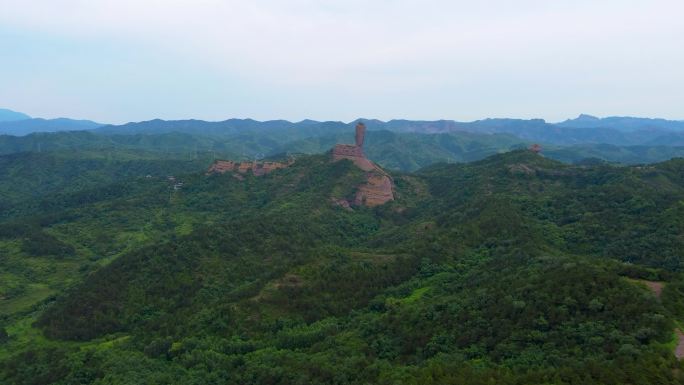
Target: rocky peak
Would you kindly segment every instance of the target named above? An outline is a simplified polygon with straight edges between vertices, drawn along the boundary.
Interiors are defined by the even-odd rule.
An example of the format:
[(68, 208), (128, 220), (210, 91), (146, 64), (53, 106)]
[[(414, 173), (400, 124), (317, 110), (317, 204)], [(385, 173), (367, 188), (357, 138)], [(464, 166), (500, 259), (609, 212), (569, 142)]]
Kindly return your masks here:
[(344, 159), (351, 160), (357, 167), (366, 172), (366, 182), (357, 187), (357, 190), (353, 204), (358, 206), (363, 205), (370, 207), (381, 205), (389, 201), (394, 200), (393, 182), (390, 176), (380, 167), (365, 157), (363, 150), (363, 146), (366, 128), (364, 123), (360, 122), (356, 125), (355, 141), (355, 145), (345, 144), (336, 144), (331, 151), (332, 161), (338, 161)]

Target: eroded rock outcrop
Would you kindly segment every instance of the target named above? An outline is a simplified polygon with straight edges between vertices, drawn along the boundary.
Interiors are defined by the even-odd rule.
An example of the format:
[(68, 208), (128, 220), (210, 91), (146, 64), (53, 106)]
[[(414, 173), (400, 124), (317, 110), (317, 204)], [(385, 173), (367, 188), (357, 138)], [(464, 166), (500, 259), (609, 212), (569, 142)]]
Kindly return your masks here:
[(333, 161), (338, 161), (344, 159), (351, 160), (357, 167), (366, 172), (366, 183), (358, 186), (353, 205), (364, 205), (370, 207), (381, 205), (389, 201), (394, 200), (393, 182), (390, 176), (380, 167), (365, 157), (363, 150), (363, 144), (365, 136), (365, 125), (361, 122), (356, 125), (356, 141), (355, 145), (345, 144), (337, 144), (331, 151)]
[[(356, 127), (355, 144), (336, 144), (331, 151), (332, 161), (339, 161), (345, 159), (352, 161), (357, 167), (365, 172), (365, 182), (356, 187), (356, 191), (353, 200), (348, 200), (337, 197), (331, 197), (331, 203), (349, 210), (353, 206), (364, 206), (373, 207), (394, 200), (394, 184), (391, 176), (380, 167), (368, 159), (363, 152), (363, 146), (366, 126), (362, 123), (358, 123)], [(278, 162), (238, 162), (227, 160), (216, 160), (207, 171), (207, 174), (216, 173), (231, 173), (235, 178), (242, 180), (244, 174), (251, 173), (256, 176), (264, 175), (276, 170), (290, 166), (293, 162), (291, 159), (288, 163)]]
[(366, 176), (367, 182), (359, 186), (355, 196), (354, 205), (363, 205), (371, 207), (381, 205), (389, 201), (394, 200), (393, 183), (391, 179), (388, 175), (375, 172), (369, 172)]
[(279, 162), (236, 162), (228, 160), (218, 160), (208, 169), (207, 173), (217, 173), (236, 172), (241, 174), (245, 174), (251, 171), (254, 175), (259, 176), (267, 174), (278, 169), (286, 168), (293, 163), (291, 161), (287, 163)]

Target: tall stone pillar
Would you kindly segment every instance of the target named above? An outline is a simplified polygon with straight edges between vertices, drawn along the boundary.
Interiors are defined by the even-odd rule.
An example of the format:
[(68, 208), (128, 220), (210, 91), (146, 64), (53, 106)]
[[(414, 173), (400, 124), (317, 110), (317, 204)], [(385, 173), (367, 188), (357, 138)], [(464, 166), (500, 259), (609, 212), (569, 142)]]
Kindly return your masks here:
[(356, 141), (356, 146), (358, 147), (362, 147), (363, 145), (365, 134), (366, 127), (364, 123), (363, 122), (359, 122), (356, 126), (356, 137), (355, 135)]

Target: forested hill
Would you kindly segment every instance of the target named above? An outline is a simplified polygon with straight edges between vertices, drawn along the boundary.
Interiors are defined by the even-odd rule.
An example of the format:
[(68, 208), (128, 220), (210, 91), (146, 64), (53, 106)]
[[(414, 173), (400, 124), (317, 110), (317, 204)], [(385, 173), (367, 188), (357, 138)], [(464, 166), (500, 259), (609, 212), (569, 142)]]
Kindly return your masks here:
[[(540, 141), (552, 144), (561, 145), (584, 143), (601, 143), (619, 145), (669, 145), (662, 137), (671, 132), (680, 138), (684, 137), (684, 121), (623, 117), (598, 118), (583, 114), (577, 118), (558, 123), (551, 123), (541, 119), (486, 119), (469, 122), (462, 122), (450, 120), (440, 120), (434, 121), (358, 119), (365, 122), (370, 130), (385, 130), (394, 132), (433, 133), (467, 132), (476, 133), (505, 133), (518, 136), (526, 140)], [(128, 123), (123, 125), (110, 125), (97, 128), (95, 132), (110, 134), (155, 134), (175, 132), (225, 137), (229, 135), (259, 132), (269, 134), (273, 136), (286, 135), (293, 139), (298, 135), (305, 137), (317, 136), (347, 131), (354, 125), (357, 120), (347, 123), (336, 121), (321, 121), (306, 120), (299, 122), (291, 122), (284, 120), (258, 121), (251, 119), (229, 119), (224, 121), (210, 122), (199, 120), (184, 120), (168, 121), (156, 119), (149, 121)]]
[(18, 121), (20, 120), (31, 119), (31, 117), (30, 116), (23, 113), (18, 112), (7, 109), (0, 108), (0, 122)]
[[(321, 124), (309, 122), (304, 130), (298, 126), (280, 130), (276, 128), (264, 130), (256, 123), (242, 131), (237, 130), (220, 134), (202, 131), (203, 124), (186, 132), (172, 131), (176, 129), (183, 131), (184, 125), (165, 125), (163, 121), (159, 127), (166, 127), (170, 132), (116, 134), (106, 132), (78, 131), (51, 133), (36, 133), (20, 137), (0, 134), (0, 156), (26, 152), (72, 152), (77, 158), (79, 153), (86, 152), (88, 157), (93, 153), (142, 152), (162, 158), (190, 159), (207, 158), (250, 159), (268, 157), (285, 153), (300, 153), (313, 154), (325, 152), (336, 143), (349, 143), (353, 141), (350, 128), (342, 123)], [(527, 147), (532, 143), (532, 139), (524, 139), (508, 133), (477, 133), (462, 131), (435, 133), (372, 130), (367, 133), (366, 153), (384, 168), (402, 171), (414, 171), (438, 162), (467, 162), (481, 159), (494, 154)], [(684, 141), (677, 132), (668, 133), (667, 144), (618, 145), (583, 143), (571, 145), (548, 145), (542, 141), (544, 155), (568, 163), (581, 163), (587, 160), (628, 164), (653, 163), (684, 156)]]
[[(547, 157), (570, 163), (597, 161), (627, 164), (655, 163), (684, 155), (684, 121), (622, 117), (596, 118), (587, 114), (559, 123), (550, 123), (540, 119), (487, 119), (470, 122), (397, 120), (384, 121), (367, 119), (368, 134), (367, 153), (382, 167), (402, 171), (414, 171), (438, 162), (465, 162), (482, 159), (494, 154), (527, 147), (533, 143), (541, 144)], [(154, 152), (166, 157), (250, 159), (268, 157), (284, 153), (299, 153), (314, 154), (324, 152), (335, 143), (351, 141), (352, 128), (356, 122), (320, 121), (307, 120), (296, 122), (282, 120), (260, 121), (249, 119), (232, 119), (214, 122), (198, 120), (154, 120), (116, 125), (103, 125), (89, 121), (62, 119), (49, 120), (32, 118), (21, 119), (23, 115), (15, 113), (0, 118), (0, 155), (21, 152), (80, 151), (135, 151)]]
[[(58, 197), (42, 196), (42, 204), (51, 209), (42, 215), (22, 201), (13, 206), (17, 214), (0, 221), (0, 251), (8, 256), (1, 262), (7, 279), (1, 284), (3, 306), (0, 334), (0, 381), (15, 384), (137, 383), (336, 384), (675, 384), (683, 382), (681, 365), (674, 356), (675, 329), (684, 318), (684, 158), (647, 166), (567, 165), (522, 149), (463, 164), (436, 164), (414, 173), (393, 173), (396, 200), (376, 208), (337, 206), (332, 199), (352, 196), (365, 175), (349, 161), (331, 162), (327, 155), (299, 156), (292, 166), (263, 176), (208, 175), (178, 168), (171, 183), (166, 175), (103, 177), (99, 190), (77, 204), (57, 205), (80, 193), (66, 189)], [(664, 289), (658, 298), (644, 282), (662, 282)], [(12, 180), (20, 189), (21, 175)]]
[(49, 119), (35, 118), (19, 119), (5, 120), (0, 117), (0, 135), (10, 135), (21, 136), (33, 133), (42, 132), (52, 132), (69, 131), (88, 130), (103, 126), (101, 124), (87, 120), (77, 120), (65, 118)]

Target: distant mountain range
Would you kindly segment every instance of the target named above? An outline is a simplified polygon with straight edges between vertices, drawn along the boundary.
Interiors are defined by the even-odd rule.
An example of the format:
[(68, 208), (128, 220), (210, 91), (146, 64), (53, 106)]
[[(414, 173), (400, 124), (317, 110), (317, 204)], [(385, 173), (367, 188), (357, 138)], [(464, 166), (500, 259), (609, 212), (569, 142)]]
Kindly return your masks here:
[[(598, 118), (590, 115), (581, 115), (577, 118), (558, 123), (549, 123), (541, 119), (487, 119), (470, 122), (459, 122), (451, 120), (426, 121), (362, 119), (369, 130), (366, 152), (384, 167), (409, 171), (440, 161), (459, 162), (481, 159), (492, 154), (541, 143), (547, 156), (567, 162), (579, 162), (586, 158), (631, 164), (657, 162), (684, 155), (684, 121), (623, 117)], [(123, 149), (150, 151), (169, 154), (211, 154), (222, 157), (249, 158), (268, 156), (281, 153), (318, 153), (328, 150), (334, 143), (352, 142), (353, 122), (303, 120), (298, 123), (284, 120), (258, 121), (250, 119), (231, 119), (223, 121), (181, 120), (167, 121), (159, 119), (116, 125), (106, 125), (86, 120), (32, 118), (27, 115), (7, 110), (0, 110), (0, 154), (30, 151)]]
[(684, 130), (684, 121), (674, 121), (662, 119), (639, 118), (631, 117), (616, 117), (598, 118), (594, 116), (582, 114), (579, 117), (555, 124), (557, 126), (575, 128), (609, 128), (624, 132), (630, 132), (642, 130)]
[(77, 120), (65, 118), (50, 119), (34, 118), (25, 114), (6, 109), (0, 109), (0, 135), (6, 135), (21, 136), (39, 132), (50, 132), (71, 131), (90, 130), (102, 126), (102, 124), (87, 120)]
[[(514, 135), (523, 140), (558, 145), (599, 144), (608, 144), (624, 146), (644, 145), (657, 146), (684, 146), (684, 121), (621, 117), (597, 118), (582, 114), (578, 118), (560, 123), (549, 123), (541, 119), (524, 120), (520, 119), (487, 119), (470, 122), (460, 122), (449, 120), (429, 121), (391, 120), (386, 122), (372, 119), (362, 119), (370, 130), (385, 130), (395, 132), (408, 132), (424, 134), (467, 132), (483, 134), (505, 133)], [(283, 120), (261, 122), (249, 119), (231, 119), (219, 122), (209, 122), (198, 120), (188, 120), (172, 121), (156, 120), (118, 125), (109, 125), (98, 128), (96, 132), (107, 134), (158, 134), (176, 132), (215, 137), (225, 137), (241, 134), (256, 133), (272, 135), (274, 139), (286, 137), (291, 140), (348, 132), (355, 122), (346, 123), (333, 121), (321, 122), (309, 120), (295, 123)]]
[(623, 145), (684, 145), (684, 121), (671, 121), (659, 119), (627, 118), (606, 118), (602, 119), (581, 115), (576, 119), (570, 120), (560, 123), (549, 123), (542, 119), (523, 120), (519, 119), (487, 119), (470, 122), (459, 122), (447, 120), (429, 121), (392, 120), (387, 122), (371, 121), (370, 127), (402, 132), (435, 133), (462, 131), (478, 133), (503, 133), (512, 134), (526, 140), (559, 145), (569, 145), (585, 143)]
[[(570, 145), (583, 143), (623, 145), (684, 145), (684, 121), (628, 117), (610, 117), (602, 118), (581, 114), (576, 118), (557, 123), (549, 123), (542, 119), (488, 119), (466, 122), (447, 120), (428, 121), (398, 120), (383, 121), (372, 119), (362, 119), (370, 130), (386, 130), (396, 132), (411, 132), (424, 134), (445, 133), (461, 131), (486, 134), (503, 133), (515, 135), (521, 139), (559, 145)], [(106, 125), (87, 120), (60, 119), (37, 119), (15, 111), (0, 109), (0, 134), (20, 136), (35, 132), (47, 132), (93, 130), (97, 133), (106, 135), (161, 134), (174, 132), (222, 138), (247, 133), (262, 133), (295, 139), (346, 132), (356, 122), (345, 123), (337, 121), (321, 121), (308, 120), (293, 122), (282, 120), (260, 121), (249, 119), (231, 119), (215, 122), (199, 120), (179, 120), (167, 121), (159, 119), (115, 125)]]
[(0, 122), (18, 121), (21, 120), (30, 119), (32, 118), (28, 115), (10, 110), (0, 108)]

